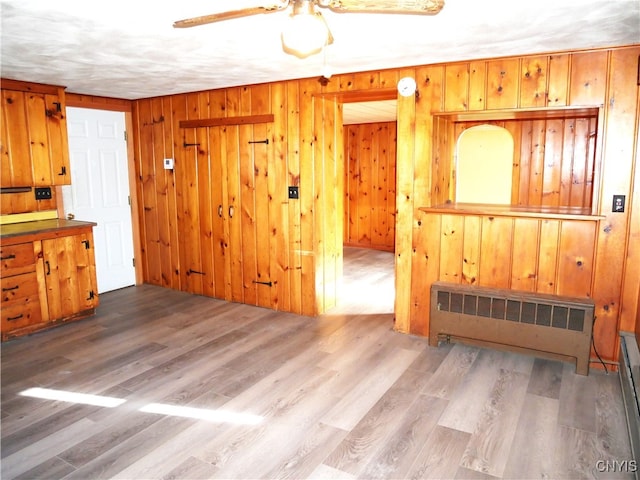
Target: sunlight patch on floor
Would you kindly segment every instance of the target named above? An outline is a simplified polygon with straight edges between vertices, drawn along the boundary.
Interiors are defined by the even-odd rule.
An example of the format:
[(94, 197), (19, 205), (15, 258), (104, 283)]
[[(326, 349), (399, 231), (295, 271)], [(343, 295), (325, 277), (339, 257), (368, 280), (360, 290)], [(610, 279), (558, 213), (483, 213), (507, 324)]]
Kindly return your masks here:
[(113, 408), (123, 404), (126, 400), (113, 397), (89, 394), (78, 393), (61, 390), (48, 389), (44, 388), (31, 388), (21, 392), (19, 395), (43, 399), (98, 406), (109, 408)]
[(198, 419), (218, 423), (229, 423), (241, 425), (257, 425), (263, 421), (263, 417), (257, 415), (220, 410), (216, 410), (164, 404), (156, 403), (151, 403), (141, 408), (140, 411), (150, 413)]
[[(219, 423), (229, 423), (241, 425), (257, 425), (265, 419), (261, 416), (245, 413), (239, 413), (226, 410), (199, 408), (156, 403), (149, 403), (138, 410), (145, 413), (158, 414), (196, 419)], [(117, 407), (127, 402), (127, 400), (118, 398), (98, 395), (79, 393), (67, 391), (34, 387), (20, 392), (19, 395), (34, 398), (111, 408)]]

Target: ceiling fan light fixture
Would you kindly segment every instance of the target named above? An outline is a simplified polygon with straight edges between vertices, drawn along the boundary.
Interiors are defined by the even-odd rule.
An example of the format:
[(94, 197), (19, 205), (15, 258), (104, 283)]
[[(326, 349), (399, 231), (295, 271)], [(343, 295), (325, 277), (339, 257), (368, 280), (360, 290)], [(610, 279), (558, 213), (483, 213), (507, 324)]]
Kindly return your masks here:
[(321, 51), (325, 45), (330, 43), (330, 33), (326, 24), (321, 15), (315, 12), (313, 2), (309, 0), (296, 0), (293, 7), (293, 11), (286, 23), (281, 35), (283, 49), (286, 53), (294, 55), (300, 58), (305, 58)]

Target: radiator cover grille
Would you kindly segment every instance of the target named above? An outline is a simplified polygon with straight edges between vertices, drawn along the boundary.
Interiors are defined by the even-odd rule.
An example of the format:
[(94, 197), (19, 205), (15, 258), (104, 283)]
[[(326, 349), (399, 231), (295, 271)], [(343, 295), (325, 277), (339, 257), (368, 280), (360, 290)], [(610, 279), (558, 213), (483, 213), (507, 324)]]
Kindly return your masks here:
[(429, 341), (434, 346), (443, 338), (470, 342), (518, 351), (527, 351), (543, 356), (575, 359), (577, 373), (587, 375), (588, 371), (594, 310), (594, 303), (589, 299), (557, 296), (490, 288), (435, 282), (431, 288), (431, 307)]
[(517, 299), (507, 299), (502, 296), (490, 296), (474, 294), (466, 294), (441, 290), (437, 290), (437, 304), (440, 311), (457, 313), (488, 318), (546, 326), (583, 332), (587, 313), (583, 307), (579, 308), (571, 307), (561, 303), (555, 304), (544, 302), (525, 301)]

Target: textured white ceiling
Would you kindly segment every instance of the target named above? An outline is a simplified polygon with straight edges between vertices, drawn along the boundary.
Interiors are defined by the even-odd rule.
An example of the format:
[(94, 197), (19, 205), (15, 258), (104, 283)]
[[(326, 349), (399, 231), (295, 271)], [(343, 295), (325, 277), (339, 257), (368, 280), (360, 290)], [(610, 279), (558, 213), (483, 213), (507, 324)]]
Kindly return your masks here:
[[(187, 29), (173, 29), (173, 21), (189, 17), (262, 4), (261, 0), (189, 0), (165, 2), (146, 0), (113, 0), (98, 2), (87, 0), (1, 0), (1, 76), (7, 78), (66, 86), (69, 92), (133, 99), (199, 90), (318, 76), (323, 73), (323, 54), (302, 60), (285, 54), (281, 50), (280, 29), (289, 12), (265, 14)], [(333, 73), (346, 73), (460, 60), (633, 44), (640, 43), (640, 0), (447, 0), (444, 9), (436, 16), (364, 14), (337, 14), (322, 9), (336, 42), (326, 49), (326, 63)]]

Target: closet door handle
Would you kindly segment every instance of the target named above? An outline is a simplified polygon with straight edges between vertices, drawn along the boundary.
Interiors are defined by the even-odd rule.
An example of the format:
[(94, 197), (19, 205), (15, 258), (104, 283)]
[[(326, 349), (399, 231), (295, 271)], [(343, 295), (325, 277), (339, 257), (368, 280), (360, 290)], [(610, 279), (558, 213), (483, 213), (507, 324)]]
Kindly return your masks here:
[(47, 267), (46, 275), (50, 275), (51, 272), (50, 263), (49, 261), (45, 261), (46, 269)]
[(233, 218), (234, 212), (235, 210), (233, 206), (229, 206), (229, 218)]
[(221, 219), (223, 216), (223, 209), (222, 205), (219, 205), (218, 208), (218, 215)]

